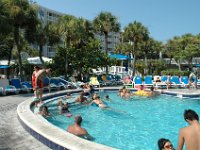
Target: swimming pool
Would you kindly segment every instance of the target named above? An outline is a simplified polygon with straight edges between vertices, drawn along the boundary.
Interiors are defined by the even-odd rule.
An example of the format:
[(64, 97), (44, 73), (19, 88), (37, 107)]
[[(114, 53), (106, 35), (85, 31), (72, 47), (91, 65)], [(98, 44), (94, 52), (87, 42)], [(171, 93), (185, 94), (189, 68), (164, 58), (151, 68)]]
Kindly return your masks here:
[[(153, 150), (157, 149), (157, 140), (162, 137), (169, 138), (176, 147), (178, 138), (179, 129), (187, 125), (183, 118), (183, 111), (186, 109), (191, 109), (195, 110), (199, 115), (200, 113), (199, 105), (200, 101), (197, 99), (182, 99), (171, 96), (162, 95), (154, 98), (147, 98), (135, 97), (130, 100), (124, 100), (117, 96), (117, 93), (113, 92), (107, 92), (103, 93), (100, 93), (101, 97), (107, 94), (109, 95), (112, 101), (107, 103), (111, 109), (105, 109), (103, 110), (97, 107), (93, 106), (77, 105), (73, 105), (70, 109), (73, 115), (80, 115), (83, 117), (83, 121), (82, 126), (87, 129), (90, 134), (95, 138), (94, 142), (100, 143), (109, 146), (120, 149), (144, 149)], [(69, 118), (62, 115), (58, 115), (57, 106), (57, 101), (53, 101), (46, 104), (53, 115), (53, 117), (48, 118), (48, 121), (55, 125), (64, 130), (73, 123), (74, 119), (73, 117)]]

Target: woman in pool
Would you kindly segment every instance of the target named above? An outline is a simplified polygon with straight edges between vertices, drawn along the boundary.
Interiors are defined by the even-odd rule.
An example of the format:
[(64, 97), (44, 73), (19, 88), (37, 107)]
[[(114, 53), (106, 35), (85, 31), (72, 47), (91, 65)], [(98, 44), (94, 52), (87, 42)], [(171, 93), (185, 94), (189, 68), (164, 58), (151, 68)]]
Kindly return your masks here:
[(162, 138), (158, 140), (158, 146), (159, 150), (175, 150), (173, 147), (173, 146), (170, 140), (168, 139)]
[(48, 112), (48, 107), (47, 106), (43, 106), (42, 109), (38, 114), (42, 115), (44, 117), (49, 117), (50, 115), (49, 110)]
[(98, 95), (95, 99), (95, 100), (92, 101), (91, 104), (93, 103), (97, 105), (101, 108), (105, 108), (109, 106), (106, 106), (100, 98)]
[(69, 111), (70, 113), (69, 108), (67, 101), (66, 104), (65, 102), (62, 108), (62, 113), (69, 113)]
[(63, 104), (62, 100), (61, 102), (60, 100), (58, 103), (59, 114), (66, 113), (70, 112), (69, 111), (68, 107), (69, 109), (68, 104), (67, 102)]

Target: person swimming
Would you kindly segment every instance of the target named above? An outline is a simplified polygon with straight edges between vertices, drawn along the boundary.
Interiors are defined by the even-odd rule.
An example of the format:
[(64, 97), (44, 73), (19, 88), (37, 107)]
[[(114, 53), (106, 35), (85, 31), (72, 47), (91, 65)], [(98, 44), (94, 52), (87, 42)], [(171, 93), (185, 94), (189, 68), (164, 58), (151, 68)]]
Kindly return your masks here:
[(97, 105), (101, 108), (105, 108), (108, 107), (108, 106), (104, 104), (102, 100), (101, 100), (99, 96), (98, 96), (95, 98), (96, 99), (91, 102), (92, 105), (93, 103)]

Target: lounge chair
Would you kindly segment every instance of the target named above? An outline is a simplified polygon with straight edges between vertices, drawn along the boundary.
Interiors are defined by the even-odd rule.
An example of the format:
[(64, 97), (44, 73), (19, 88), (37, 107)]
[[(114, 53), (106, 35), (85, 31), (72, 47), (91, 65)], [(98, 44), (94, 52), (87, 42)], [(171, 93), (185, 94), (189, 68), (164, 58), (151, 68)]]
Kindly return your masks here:
[(117, 85), (117, 83), (113, 75), (112, 74), (108, 74), (106, 77), (106, 81), (109, 82), (110, 82), (111, 85)]
[(140, 76), (136, 76), (134, 79), (134, 88), (137, 88), (137, 86), (143, 85), (142, 81), (142, 77)]
[(59, 77), (56, 77), (60, 80), (58, 81), (63, 84), (64, 86), (65, 84), (66, 89), (76, 89), (77, 87), (75, 84), (64, 79)]
[(148, 75), (149, 76), (145, 76), (144, 81), (144, 85), (147, 87), (153, 86), (153, 83), (152, 76)]
[(168, 78), (167, 76), (161, 76), (161, 82), (163, 82), (167, 84), (168, 80), (167, 82)]
[(99, 80), (98, 82), (97, 77), (93, 77), (95, 76), (91, 77), (90, 78), (89, 84), (93, 85), (95, 87), (99, 87), (100, 85)]
[(189, 81), (188, 76), (182, 76), (181, 79), (182, 83), (184, 87), (189, 87)]
[(43, 82), (44, 86), (43, 88), (44, 90), (48, 90), (50, 92), (52, 90), (58, 90), (59, 89), (57, 85), (55, 84), (50, 82), (50, 78), (49, 77), (45, 77)]
[(109, 81), (107, 79), (106, 75), (98, 75), (97, 78), (100, 84), (104, 86), (108, 86), (113, 84)]
[(6, 95), (8, 93), (13, 93), (18, 94), (18, 92), (16, 88), (14, 86), (10, 85), (9, 84), (9, 80), (7, 79), (0, 79), (0, 90), (2, 95)]
[(59, 90), (63, 89), (67, 89), (67, 86), (64, 85), (66, 84), (64, 84), (61, 82), (60, 82), (59, 78), (55, 77), (51, 77), (53, 78), (50, 78), (50, 86), (53, 86)]
[(171, 76), (170, 81), (172, 83), (171, 86), (174, 87), (183, 87), (183, 86), (182, 82), (181, 82), (179, 77), (177, 76)]
[(16, 88), (19, 94), (19, 92), (27, 92), (28, 94), (29, 90), (27, 87), (27, 86), (21, 84), (21, 82), (17, 77), (16, 79), (12, 79), (10, 80), (10, 84)]
[(21, 82), (21, 85), (25, 86), (28, 90), (28, 92), (34, 91), (33, 90), (33, 88), (31, 83), (26, 81), (25, 82)]
[[(158, 76), (154, 76), (154, 81), (153, 82), (155, 87), (158, 88), (162, 88), (160, 89), (166, 88), (167, 84), (167, 77), (165, 76), (164, 75), (162, 79), (162, 77), (157, 75)], [(163, 81), (162, 82), (162, 80), (163, 80)]]
[(120, 76), (118, 75), (114, 75), (114, 78), (118, 86), (119, 85), (123, 85), (123, 82)]

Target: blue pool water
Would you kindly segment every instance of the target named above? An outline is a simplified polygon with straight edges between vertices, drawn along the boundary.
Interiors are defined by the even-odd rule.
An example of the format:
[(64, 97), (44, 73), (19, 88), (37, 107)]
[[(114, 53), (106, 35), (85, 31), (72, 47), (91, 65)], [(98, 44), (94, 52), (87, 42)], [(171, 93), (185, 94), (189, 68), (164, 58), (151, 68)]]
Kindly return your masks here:
[[(112, 109), (105, 109), (103, 110), (97, 107), (89, 105), (74, 105), (70, 107), (70, 111), (72, 112), (73, 116), (77, 115), (81, 115), (83, 119), (82, 126), (87, 129), (90, 134), (95, 138), (95, 142), (110, 146), (116, 148), (124, 150), (148, 150), (153, 150), (157, 149), (157, 143), (158, 139), (162, 137), (170, 139), (174, 145), (175, 149), (177, 145), (179, 129), (187, 125), (183, 118), (183, 113), (185, 109), (191, 109), (195, 110), (200, 115), (200, 100), (194, 99), (182, 99), (171, 96), (163, 95), (153, 98), (148, 98), (134, 97), (129, 100), (125, 100), (121, 98), (114, 92), (107, 93), (101, 93), (101, 98), (106, 94), (108, 94), (112, 101), (111, 102), (107, 101), (108, 106)], [(52, 101), (47, 104), (51, 113), (53, 114), (53, 117), (48, 118), (48, 121), (64, 130), (66, 130), (69, 125), (73, 124), (74, 120), (74, 117), (69, 118), (62, 115), (58, 115), (57, 101)]]

